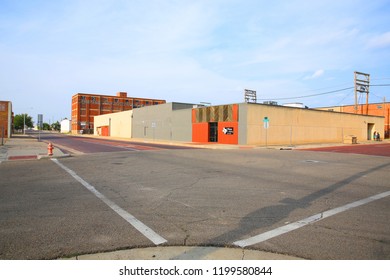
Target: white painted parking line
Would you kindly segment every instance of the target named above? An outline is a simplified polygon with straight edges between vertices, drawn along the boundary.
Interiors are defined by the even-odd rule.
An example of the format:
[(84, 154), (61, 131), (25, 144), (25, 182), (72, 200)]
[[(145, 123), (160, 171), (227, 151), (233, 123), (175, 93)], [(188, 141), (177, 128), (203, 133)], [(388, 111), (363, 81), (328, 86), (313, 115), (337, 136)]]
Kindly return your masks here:
[(111, 200), (107, 198), (94, 187), (87, 182), (78, 175), (72, 170), (67, 167), (61, 163), (56, 159), (52, 159), (53, 163), (54, 162), (68, 173), (75, 179), (79, 182), (87, 189), (91, 192), (113, 210), (130, 224), (151, 241), (156, 245), (158, 245), (167, 242), (164, 238), (159, 235), (150, 228), (137, 219), (132, 215), (123, 209)]
[(270, 239), (292, 231), (307, 225), (312, 224), (321, 220), (340, 213), (348, 210), (371, 202), (377, 200), (390, 196), (390, 191), (386, 191), (388, 192), (381, 193), (352, 203), (320, 213), (301, 220), (272, 230), (246, 239), (237, 241), (232, 244), (241, 247), (245, 247), (260, 243)]

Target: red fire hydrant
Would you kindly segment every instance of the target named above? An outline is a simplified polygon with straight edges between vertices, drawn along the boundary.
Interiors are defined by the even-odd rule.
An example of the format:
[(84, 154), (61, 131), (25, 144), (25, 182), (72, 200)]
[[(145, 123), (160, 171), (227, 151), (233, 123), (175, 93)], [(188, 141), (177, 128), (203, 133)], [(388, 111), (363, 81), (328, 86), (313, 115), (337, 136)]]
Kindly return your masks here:
[(53, 155), (53, 151), (54, 147), (51, 142), (49, 142), (48, 146), (47, 150), (48, 148), (48, 156), (52, 156)]

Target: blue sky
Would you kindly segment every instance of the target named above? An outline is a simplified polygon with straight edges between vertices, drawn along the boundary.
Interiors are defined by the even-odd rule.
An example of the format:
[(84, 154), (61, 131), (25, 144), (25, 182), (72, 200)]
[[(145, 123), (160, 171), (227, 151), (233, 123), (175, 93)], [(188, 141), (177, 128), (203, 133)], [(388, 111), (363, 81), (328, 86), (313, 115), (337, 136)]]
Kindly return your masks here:
[[(71, 96), (78, 92), (114, 95), (119, 91), (128, 91), (128, 96), (154, 98), (193, 103), (210, 102), (214, 105), (244, 102), (244, 88), (256, 90), (259, 101), (274, 100), (281, 104), (289, 102), (301, 102), (310, 107), (350, 104), (354, 102), (353, 89), (305, 98), (296, 98), (352, 87), (354, 70), (371, 74), (371, 85), (390, 84), (390, 0), (283, 1), (215, 0), (202, 1), (96, 0), (65, 1), (21, 0), (0, 0), (0, 100), (11, 100), (15, 114), (26, 112), (36, 120), (37, 113), (43, 114), (46, 123), (71, 117)], [(390, 101), (390, 86), (371, 86), (370, 102)]]

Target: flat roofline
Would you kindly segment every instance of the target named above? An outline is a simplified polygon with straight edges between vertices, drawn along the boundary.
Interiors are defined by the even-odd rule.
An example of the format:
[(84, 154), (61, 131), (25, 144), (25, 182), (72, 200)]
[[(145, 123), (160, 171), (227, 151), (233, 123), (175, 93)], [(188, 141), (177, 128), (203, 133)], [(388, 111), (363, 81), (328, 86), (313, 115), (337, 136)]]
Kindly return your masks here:
[[(352, 107), (356, 105), (354, 104), (350, 104), (352, 105), (338, 105), (330, 106), (318, 107), (314, 107), (315, 109), (319, 108), (317, 109), (324, 108), (328, 108), (345, 107)], [(386, 104), (386, 105), (390, 104), (390, 102), (379, 102), (375, 103), (368, 103), (368, 105), (381, 105)], [(367, 105), (365, 103), (363, 104), (357, 104), (357, 106)]]
[(123, 97), (115, 95), (109, 95), (93, 93), (77, 93), (73, 95), (72, 98), (79, 95), (97, 96), (102, 97), (116, 98), (121, 99), (119, 98), (126, 99), (137, 99), (148, 100), (161, 101), (165, 101), (166, 103), (166, 100), (162, 99), (151, 98), (137, 97), (130, 97), (132, 96)]
[[(338, 114), (351, 115), (359, 116), (378, 117), (385, 118), (384, 116), (372, 115), (358, 114), (347, 112), (343, 112), (324, 110), (318, 110), (318, 108), (304, 108), (294, 107), (279, 105), (264, 104), (258, 103), (238, 103), (241, 104), (245, 104), (261, 106), (275, 107), (290, 110), (309, 110), (313, 112), (317, 112)], [(328, 107), (323, 107), (326, 108), (330, 108)]]

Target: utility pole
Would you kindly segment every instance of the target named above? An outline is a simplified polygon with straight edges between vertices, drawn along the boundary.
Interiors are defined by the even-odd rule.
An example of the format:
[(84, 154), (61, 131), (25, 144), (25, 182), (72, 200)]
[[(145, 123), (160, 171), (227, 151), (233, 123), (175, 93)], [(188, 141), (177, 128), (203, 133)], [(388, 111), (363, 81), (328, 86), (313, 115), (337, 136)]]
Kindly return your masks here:
[(360, 72), (355, 71), (354, 74), (354, 83), (355, 103), (355, 114), (357, 114), (358, 108), (358, 95), (357, 97), (358, 92), (361, 93), (366, 93), (366, 115), (368, 115), (369, 92), (370, 74), (368, 74)]

